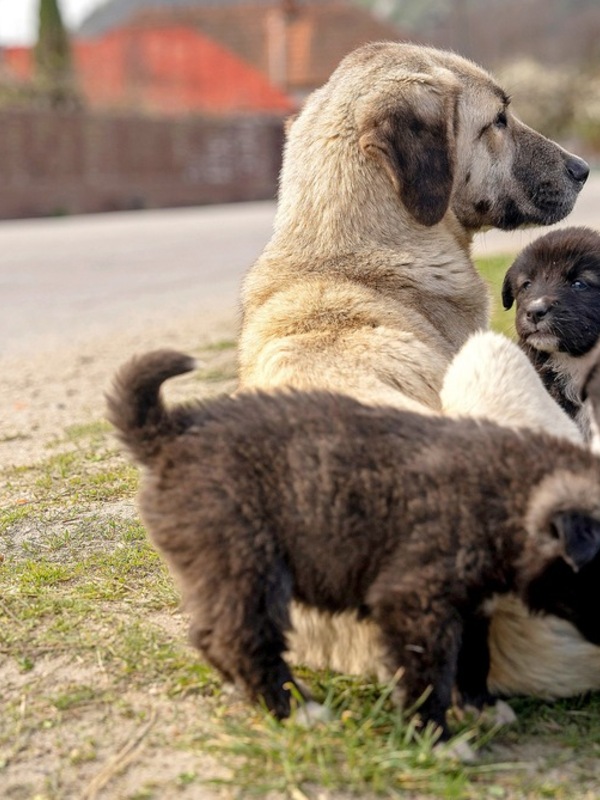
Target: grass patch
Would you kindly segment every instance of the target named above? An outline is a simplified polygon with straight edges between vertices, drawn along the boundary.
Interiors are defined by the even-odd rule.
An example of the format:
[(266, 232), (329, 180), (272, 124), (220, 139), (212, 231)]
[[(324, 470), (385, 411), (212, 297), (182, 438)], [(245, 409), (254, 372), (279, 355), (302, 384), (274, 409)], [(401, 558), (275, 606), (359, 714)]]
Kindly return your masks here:
[(102, 420), (89, 423), (69, 426), (65, 429), (65, 434), (68, 439), (77, 440), (88, 438), (104, 440), (105, 435), (112, 433), (112, 428), (108, 421)]
[(199, 369), (195, 371), (194, 376), (197, 381), (201, 383), (220, 383), (226, 381), (232, 381), (236, 379), (237, 374), (235, 365), (227, 365), (226, 367), (216, 368)]
[(210, 344), (204, 348), (206, 353), (224, 352), (222, 351), (232, 352), (236, 350), (237, 344), (236, 339), (224, 339), (216, 341)]
[(479, 272), (488, 284), (492, 303), (491, 328), (514, 339), (514, 307), (506, 312), (503, 308), (501, 296), (503, 280), (506, 272), (514, 260), (513, 256), (493, 256), (495, 257), (480, 258), (476, 259), (476, 265)]
[[(207, 744), (210, 750), (225, 759), (237, 758), (242, 763), (235, 771), (234, 780), (248, 788), (249, 795), (262, 796), (271, 792), (284, 797), (312, 796), (310, 787), (321, 787), (334, 792), (350, 790), (354, 796), (374, 795), (399, 796), (406, 792), (423, 792), (428, 796), (443, 798), (462, 797), (474, 778), (484, 776), (490, 771), (487, 766), (466, 767), (454, 761), (441, 759), (434, 751), (436, 736), (432, 729), (419, 733), (410, 720), (403, 719), (390, 701), (391, 687), (374, 686), (363, 681), (333, 674), (318, 676), (311, 674), (311, 679), (320, 685), (319, 699), (332, 709), (334, 721), (315, 727), (308, 736), (306, 729), (291, 721), (281, 726), (266, 714), (262, 718), (226, 720), (221, 735)], [(486, 735), (473, 728), (465, 730), (460, 738), (474, 740)]]

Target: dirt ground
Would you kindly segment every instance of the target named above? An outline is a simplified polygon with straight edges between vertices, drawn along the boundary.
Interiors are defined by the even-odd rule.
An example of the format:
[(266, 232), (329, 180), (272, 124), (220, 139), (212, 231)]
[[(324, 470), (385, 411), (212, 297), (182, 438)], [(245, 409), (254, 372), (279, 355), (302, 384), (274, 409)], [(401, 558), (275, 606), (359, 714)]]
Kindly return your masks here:
[(45, 456), (48, 443), (57, 437), (65, 427), (101, 419), (104, 413), (104, 394), (117, 367), (135, 353), (165, 347), (186, 351), (195, 350), (200, 346), (235, 337), (236, 321), (221, 312), (199, 318), (195, 315), (172, 317), (133, 318), (127, 326), (116, 329), (106, 326), (93, 334), (75, 340), (67, 334), (51, 339), (33, 339), (29, 347), (17, 355), (3, 355), (0, 343), (0, 463), (4, 466), (32, 463)]
[[(144, 798), (140, 786), (177, 784), (176, 777), (197, 773), (200, 768), (215, 778), (223, 773), (218, 763), (206, 756), (199, 765), (198, 754), (159, 746), (177, 731), (179, 719), (196, 715), (201, 719), (211, 713), (201, 697), (181, 698), (174, 703), (166, 702), (149, 691), (132, 690), (119, 698), (119, 703), (82, 707), (58, 733), (52, 719), (36, 730), (18, 729), (0, 795), (15, 800), (45, 800), (49, 798)], [(49, 446), (62, 437), (65, 428), (99, 421), (104, 415), (104, 394), (117, 367), (132, 354), (157, 347), (171, 347), (186, 351), (235, 337), (235, 321), (217, 314), (199, 322), (196, 317), (133, 320), (124, 330), (98, 332), (77, 342), (59, 336), (52, 342), (35, 341), (24, 355), (0, 357), (0, 464), (2, 468), (31, 466), (48, 458)], [(91, 666), (63, 656), (45, 658), (36, 665), (33, 691), (31, 674), (20, 671), (14, 660), (0, 657), (0, 697), (15, 697), (26, 683), (23, 704), (52, 691), (77, 684), (93, 686), (99, 692), (110, 683), (103, 664)], [(152, 621), (165, 628), (173, 639), (186, 641), (185, 622), (180, 614), (165, 615)], [(220, 792), (192, 787), (187, 793), (184, 779), (174, 795), (159, 789), (157, 797), (196, 797), (209, 798), (223, 796)], [(119, 517), (136, 514), (132, 502), (126, 501), (106, 512)], [(30, 547), (35, 547), (51, 530), (28, 532)], [(94, 758), (85, 756), (93, 740)], [(116, 786), (111, 782), (116, 775), (122, 776)]]

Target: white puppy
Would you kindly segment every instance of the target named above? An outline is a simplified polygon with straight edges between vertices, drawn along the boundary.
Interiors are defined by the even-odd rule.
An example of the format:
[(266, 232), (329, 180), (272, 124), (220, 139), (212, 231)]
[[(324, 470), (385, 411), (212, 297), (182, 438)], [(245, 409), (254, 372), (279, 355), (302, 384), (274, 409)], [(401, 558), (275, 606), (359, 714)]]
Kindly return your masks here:
[(533, 366), (518, 345), (506, 337), (490, 331), (483, 331), (472, 335), (452, 361), (445, 375), (441, 393), (442, 407), (445, 415), (485, 418), (511, 428), (526, 428), (545, 431), (574, 442), (583, 444), (584, 439), (575, 423), (550, 396)]

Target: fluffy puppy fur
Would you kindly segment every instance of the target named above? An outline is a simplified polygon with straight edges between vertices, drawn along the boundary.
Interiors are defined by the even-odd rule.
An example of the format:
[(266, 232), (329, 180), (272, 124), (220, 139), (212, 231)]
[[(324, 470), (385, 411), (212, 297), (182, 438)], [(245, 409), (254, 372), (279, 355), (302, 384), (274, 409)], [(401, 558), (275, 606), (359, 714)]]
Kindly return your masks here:
[(575, 423), (546, 391), (539, 375), (527, 357), (517, 345), (505, 336), (491, 331), (475, 333), (454, 358), (445, 374), (440, 395), (444, 414), (452, 416), (464, 416), (487, 419), (508, 427), (545, 431), (578, 444), (584, 444), (583, 435)]
[(515, 322), (520, 344), (540, 375), (549, 393), (578, 424), (589, 439), (591, 416), (581, 398), (582, 382), (595, 356), (593, 350), (600, 336), (600, 233), (580, 226), (551, 232), (537, 239), (522, 251), (505, 276), (502, 293), (504, 307), (509, 310), (516, 301)]
[[(446, 714), (455, 684), (465, 701), (480, 706), (489, 699), (485, 682), (489, 665), (484, 614), (486, 599), (511, 591), (519, 595), (530, 609), (552, 612), (574, 623), (585, 637), (600, 643), (600, 623), (596, 610), (600, 561), (600, 461), (582, 447), (542, 433), (518, 432), (484, 421), (451, 419), (362, 404), (348, 396), (314, 392), (255, 393), (166, 409), (159, 394), (164, 379), (193, 369), (193, 360), (176, 352), (158, 351), (130, 361), (118, 374), (108, 402), (109, 417), (132, 455), (144, 469), (139, 500), (142, 516), (152, 539), (180, 583), (191, 617), (191, 640), (214, 666), (282, 719), (290, 714), (293, 676), (284, 658), (291, 600), (331, 613), (347, 611), (370, 619), (378, 632), (386, 668), (393, 673), (402, 668), (405, 700), (412, 705), (429, 690), (420, 711), (423, 721), (434, 721), (448, 738)], [(588, 390), (595, 401), (600, 399), (600, 379), (594, 377)]]

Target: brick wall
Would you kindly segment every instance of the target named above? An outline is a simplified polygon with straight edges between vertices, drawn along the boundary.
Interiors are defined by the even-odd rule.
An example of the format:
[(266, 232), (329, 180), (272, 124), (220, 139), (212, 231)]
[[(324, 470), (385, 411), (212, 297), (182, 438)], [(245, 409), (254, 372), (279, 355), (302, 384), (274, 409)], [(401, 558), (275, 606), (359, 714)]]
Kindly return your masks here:
[(275, 196), (283, 142), (283, 122), (279, 118), (245, 116), (229, 120), (192, 117), (173, 119), (30, 110), (0, 110), (0, 218), (9, 218), (147, 208), (168, 207), (271, 198)]

